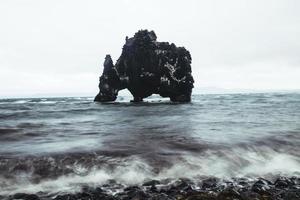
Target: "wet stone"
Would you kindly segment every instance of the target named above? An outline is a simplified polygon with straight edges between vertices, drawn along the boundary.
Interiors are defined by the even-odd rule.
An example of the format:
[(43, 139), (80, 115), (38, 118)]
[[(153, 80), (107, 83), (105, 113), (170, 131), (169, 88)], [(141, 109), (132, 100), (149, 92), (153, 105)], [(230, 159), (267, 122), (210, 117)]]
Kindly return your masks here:
[(198, 193), (190, 195), (187, 195), (185, 199), (184, 197), (184, 200), (217, 200), (217, 194), (213, 192), (198, 192)]
[(299, 200), (300, 198), (300, 189), (293, 189), (288, 191), (281, 196), (283, 196), (283, 200)]
[(17, 193), (13, 195), (11, 199), (15, 199), (26, 200), (40, 200), (40, 199), (37, 195), (33, 194)]
[(209, 178), (202, 181), (202, 189), (207, 190), (207, 189), (211, 189), (217, 187), (218, 183), (219, 180), (216, 178)]
[(244, 191), (246, 192), (242, 192), (241, 195), (242, 199), (245, 200), (259, 200), (261, 199), (261, 195), (259, 195), (259, 194), (252, 191)]
[(293, 181), (290, 179), (286, 177), (279, 177), (275, 182), (275, 184), (274, 182), (275, 187), (280, 188), (285, 188), (290, 187), (294, 185), (294, 181)]
[(221, 199), (228, 200), (226, 199), (230, 200), (233, 199), (238, 200), (242, 200), (242, 197), (238, 191), (234, 189), (228, 188), (230, 189), (225, 189), (225, 190), (220, 192), (217, 197), (219, 198), (217, 199)]
[(154, 186), (160, 184), (160, 181), (156, 180), (150, 180), (152, 181), (148, 181), (143, 184), (143, 186)]
[(186, 179), (179, 179), (179, 180), (175, 182), (172, 186), (172, 188), (176, 189), (177, 190), (185, 190), (187, 189), (193, 184), (190, 180)]
[(148, 199), (150, 197), (148, 193), (147, 195), (144, 191), (142, 191), (140, 187), (134, 186), (130, 186), (132, 187), (128, 187), (124, 189), (124, 192), (117, 194), (116, 197), (120, 199), (129, 200), (139, 200)]
[(252, 191), (257, 193), (260, 194), (269, 194), (268, 190), (271, 188), (271, 184), (272, 184), (271, 182), (264, 179), (261, 179), (257, 181), (253, 184), (252, 189)]
[(175, 198), (170, 197), (167, 195), (163, 193), (159, 194), (154, 194), (148, 199), (151, 200), (175, 200)]
[(53, 199), (56, 200), (76, 200), (76, 196), (71, 194), (67, 194), (63, 195), (59, 195), (55, 198)]

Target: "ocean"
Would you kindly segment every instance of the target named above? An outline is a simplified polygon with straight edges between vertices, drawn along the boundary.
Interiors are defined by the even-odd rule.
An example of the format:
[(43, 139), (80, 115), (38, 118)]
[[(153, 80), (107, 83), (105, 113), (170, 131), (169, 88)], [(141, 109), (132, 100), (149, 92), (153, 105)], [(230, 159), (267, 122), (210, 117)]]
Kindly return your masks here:
[[(183, 104), (173, 103), (166, 99), (155, 96), (150, 97), (141, 103), (130, 103), (131, 96), (119, 96), (116, 102), (108, 103), (95, 103), (91, 97), (0, 99), (0, 195), (3, 197), (22, 192), (33, 194), (41, 193), (49, 195), (54, 194), (76, 193), (81, 190), (82, 186), (95, 187), (118, 183), (123, 186), (141, 185), (150, 180), (177, 180), (182, 178), (194, 180), (212, 177), (224, 180), (236, 178), (254, 179), (258, 177), (269, 178), (281, 176), (291, 177), (300, 175), (300, 93), (259, 93), (255, 94), (202, 94), (192, 96), (192, 102)], [(112, 194), (117, 193), (122, 189), (110, 187)]]

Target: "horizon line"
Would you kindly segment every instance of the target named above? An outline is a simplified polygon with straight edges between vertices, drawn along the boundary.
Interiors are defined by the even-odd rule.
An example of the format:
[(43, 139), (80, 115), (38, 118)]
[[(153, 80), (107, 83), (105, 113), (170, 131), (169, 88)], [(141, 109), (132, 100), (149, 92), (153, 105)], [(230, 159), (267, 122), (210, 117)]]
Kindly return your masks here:
[[(195, 91), (191, 94), (193, 95), (210, 94), (246, 94), (265, 93), (300, 93), (300, 89), (229, 89), (213, 87), (199, 87), (192, 89)], [(49, 98), (78, 97), (93, 97), (97, 95), (97, 91), (95, 94), (89, 93), (42, 93), (26, 94), (16, 95), (18, 94), (6, 95), (0, 95), (0, 99), (29, 98)], [(119, 94), (119, 96), (131, 96), (130, 91), (126, 90), (119, 91), (126, 94)]]

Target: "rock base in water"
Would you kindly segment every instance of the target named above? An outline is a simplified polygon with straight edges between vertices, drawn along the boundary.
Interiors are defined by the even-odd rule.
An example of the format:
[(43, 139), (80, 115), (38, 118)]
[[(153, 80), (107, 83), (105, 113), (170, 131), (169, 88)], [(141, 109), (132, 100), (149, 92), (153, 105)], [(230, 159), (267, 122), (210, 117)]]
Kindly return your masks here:
[(141, 30), (136, 33), (133, 38), (127, 38), (120, 57), (114, 65), (110, 55), (107, 55), (105, 59), (103, 73), (100, 78), (99, 88), (100, 90), (99, 94), (95, 97), (95, 101), (104, 102), (111, 101), (115, 101), (120, 90), (127, 88), (133, 96), (133, 101), (138, 102), (153, 94), (158, 94), (164, 97), (169, 97), (171, 101), (178, 102), (187, 102), (191, 101), (191, 95), (194, 81), (191, 72), (191, 54), (183, 47), (176, 47), (175, 43), (170, 44), (167, 42), (156, 42), (157, 37), (153, 31)]

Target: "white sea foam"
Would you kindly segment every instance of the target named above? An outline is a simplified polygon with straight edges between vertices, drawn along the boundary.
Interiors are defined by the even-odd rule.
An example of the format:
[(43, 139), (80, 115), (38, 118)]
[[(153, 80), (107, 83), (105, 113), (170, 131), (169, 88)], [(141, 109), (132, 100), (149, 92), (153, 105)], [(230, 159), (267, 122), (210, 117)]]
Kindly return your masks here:
[(42, 101), (38, 103), (42, 104), (54, 104), (58, 102), (56, 101)]
[(30, 101), (28, 100), (18, 100), (11, 103), (17, 104), (21, 104), (28, 103)]
[(41, 191), (54, 193), (59, 192), (78, 192), (82, 185), (97, 186), (107, 183), (111, 179), (115, 180), (119, 183), (126, 185), (131, 185), (140, 184), (149, 179), (156, 179), (160, 180), (168, 178), (173, 179), (183, 178), (197, 179), (204, 176), (212, 176), (224, 179), (229, 179), (233, 177), (263, 177), (272, 174), (277, 175), (279, 174), (289, 176), (300, 173), (300, 163), (299, 158), (286, 154), (280, 153), (270, 150), (262, 153), (260, 152), (248, 151), (241, 149), (236, 149), (227, 156), (222, 156), (209, 152), (203, 155), (186, 155), (177, 160), (174, 160), (172, 166), (167, 168), (163, 168), (159, 173), (154, 173), (154, 168), (141, 159), (136, 157), (127, 161), (113, 169), (108, 167), (102, 168), (95, 167), (88, 170), (77, 165), (77, 175), (69, 175), (61, 176), (54, 180), (42, 180), (39, 184), (34, 184), (28, 181), (31, 174), (18, 176), (17, 183), (7, 183), (8, 187), (4, 188), (0, 193), (1, 196), (18, 192), (35, 193)]

